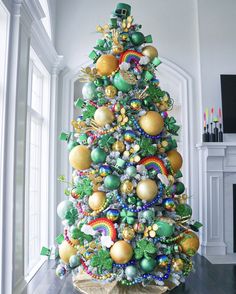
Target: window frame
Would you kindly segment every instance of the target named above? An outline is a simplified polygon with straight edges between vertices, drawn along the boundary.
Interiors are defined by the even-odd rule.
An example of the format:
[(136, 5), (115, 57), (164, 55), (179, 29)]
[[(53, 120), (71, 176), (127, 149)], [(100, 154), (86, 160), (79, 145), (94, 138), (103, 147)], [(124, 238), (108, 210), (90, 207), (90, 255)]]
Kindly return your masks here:
[[(48, 246), (49, 242), (49, 183), (49, 151), (50, 143), (49, 139), (50, 127), (49, 121), (50, 109), (50, 92), (51, 76), (31, 46), (30, 50), (29, 71), (27, 107), (27, 122), (26, 153), (25, 186), (25, 250), (24, 248), (25, 255), (24, 268), (25, 278), (27, 282), (31, 279), (44, 262), (47, 257), (40, 256), (38, 262), (29, 270), (29, 195), (29, 188), (30, 184), (29, 180), (30, 166), (30, 145), (31, 123), (32, 118), (41, 123), (41, 136), (40, 140), (41, 145), (40, 156), (40, 208), (39, 212), (40, 214), (40, 230), (39, 251), (42, 246)], [(31, 107), (32, 93), (32, 87), (33, 71), (36, 70), (42, 75), (43, 81), (42, 89), (43, 88), (42, 96), (43, 98), (42, 105), (42, 113), (40, 114)]]

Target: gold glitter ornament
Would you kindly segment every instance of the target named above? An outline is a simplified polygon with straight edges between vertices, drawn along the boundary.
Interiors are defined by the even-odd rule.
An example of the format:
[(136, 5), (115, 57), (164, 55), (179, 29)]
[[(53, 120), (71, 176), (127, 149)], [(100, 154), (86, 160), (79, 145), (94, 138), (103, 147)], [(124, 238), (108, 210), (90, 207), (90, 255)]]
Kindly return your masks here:
[(120, 188), (121, 192), (125, 194), (129, 194), (132, 193), (133, 189), (133, 185), (131, 181), (127, 180), (126, 180), (121, 184)]
[(129, 241), (133, 239), (135, 235), (135, 232), (133, 228), (129, 227), (125, 227), (122, 232), (122, 237), (123, 235), (124, 240)]
[(114, 98), (115, 97), (117, 93), (117, 89), (112, 85), (108, 85), (107, 87), (106, 85), (105, 91), (105, 95), (110, 98)]
[(103, 127), (107, 124), (111, 124), (114, 120), (115, 118), (113, 113), (108, 107), (104, 106), (100, 107), (96, 110), (94, 115), (94, 119), (98, 126)]
[(143, 200), (149, 201), (153, 200), (153, 198), (157, 195), (158, 189), (157, 185), (155, 181), (150, 179), (144, 179), (139, 182), (137, 186), (136, 191), (138, 197)]
[(183, 270), (184, 266), (184, 261), (180, 258), (173, 258), (172, 261), (172, 267), (175, 272), (178, 272)]
[(121, 141), (116, 141), (112, 146), (112, 150), (114, 151), (123, 152), (125, 151), (125, 144)]
[(124, 264), (130, 261), (133, 255), (133, 249), (131, 245), (127, 242), (123, 240), (118, 240), (120, 241), (115, 242), (113, 246), (111, 247), (110, 251), (110, 255), (114, 262), (120, 264)]

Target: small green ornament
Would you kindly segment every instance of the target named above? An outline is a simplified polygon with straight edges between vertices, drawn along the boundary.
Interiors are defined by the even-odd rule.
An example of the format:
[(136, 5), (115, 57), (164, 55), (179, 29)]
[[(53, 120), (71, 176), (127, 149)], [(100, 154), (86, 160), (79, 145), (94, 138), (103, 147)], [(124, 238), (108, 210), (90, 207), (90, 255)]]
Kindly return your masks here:
[(143, 33), (139, 32), (134, 32), (130, 37), (130, 39), (133, 45), (138, 46), (139, 46), (145, 42), (145, 35), (144, 37)]
[(96, 93), (96, 87), (94, 83), (92, 82), (88, 82), (87, 84), (86, 82), (82, 89), (82, 92), (84, 99), (89, 100), (93, 99), (94, 97), (95, 99)]
[(176, 207), (175, 211), (177, 212), (175, 213), (181, 217), (185, 217), (190, 216), (191, 218), (192, 214), (192, 208), (187, 204), (178, 204)]
[(103, 85), (103, 80), (100, 78), (99, 78), (95, 80), (94, 83), (96, 87), (99, 87)]
[(79, 143), (84, 145), (87, 144), (87, 140), (88, 138), (87, 134), (80, 134), (78, 138), (78, 141)]
[(129, 92), (133, 87), (133, 85), (126, 82), (122, 76), (121, 76), (120, 72), (119, 72), (115, 74), (113, 81), (114, 86), (119, 90), (126, 93), (127, 92)]
[(130, 166), (126, 168), (126, 174), (130, 176), (131, 177), (135, 177), (137, 173), (136, 167), (134, 166)]
[(78, 143), (74, 141), (70, 141), (67, 146), (68, 150), (71, 151), (72, 149), (78, 145), (80, 145)]
[(125, 273), (128, 279), (132, 279), (136, 277), (137, 275), (137, 268), (135, 266), (129, 265), (131, 266), (127, 266), (125, 269)]
[(183, 183), (181, 182), (177, 182), (176, 185), (176, 190), (175, 194), (179, 195), (183, 193), (185, 189), (185, 187)]
[(119, 176), (115, 175), (110, 175), (106, 176), (106, 177), (104, 181), (104, 184), (107, 189), (112, 190), (118, 189), (120, 185), (120, 180)]
[(78, 256), (76, 255), (72, 255), (69, 260), (70, 267), (73, 268), (74, 268), (80, 265), (80, 260)]
[(57, 213), (59, 217), (63, 220), (66, 218), (66, 215), (68, 211), (72, 208), (73, 208), (73, 203), (71, 201), (67, 200), (60, 202), (58, 206), (57, 207)]
[(174, 228), (173, 221), (169, 218), (161, 217), (160, 219), (155, 222), (154, 226), (157, 225), (157, 230), (156, 232), (158, 237), (168, 237), (172, 236), (174, 232)]
[(145, 273), (149, 273), (153, 271), (157, 264), (155, 259), (151, 259), (143, 258), (140, 263), (140, 265), (142, 269)]
[(93, 149), (91, 153), (91, 157), (92, 161), (96, 164), (100, 163), (104, 163), (106, 160), (106, 156), (107, 156), (106, 152), (101, 148), (99, 147), (94, 149)]

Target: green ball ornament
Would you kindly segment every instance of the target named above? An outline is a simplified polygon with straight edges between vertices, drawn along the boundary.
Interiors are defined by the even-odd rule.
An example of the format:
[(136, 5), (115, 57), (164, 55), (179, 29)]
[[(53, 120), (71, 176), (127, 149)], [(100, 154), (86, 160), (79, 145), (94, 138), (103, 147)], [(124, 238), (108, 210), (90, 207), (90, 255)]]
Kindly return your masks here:
[(78, 145), (80, 145), (78, 143), (74, 141), (70, 141), (67, 146), (68, 150), (71, 151), (72, 149)]
[(125, 273), (128, 279), (134, 279), (137, 275), (137, 268), (134, 266), (127, 266), (125, 269)]
[(145, 273), (149, 273), (153, 271), (157, 264), (155, 259), (151, 259), (143, 258), (140, 263), (140, 265), (142, 269)]
[(96, 87), (99, 87), (103, 85), (103, 80), (99, 78), (95, 80), (94, 83)]
[(148, 221), (149, 221), (149, 222), (153, 220), (155, 216), (155, 212), (153, 210), (149, 209), (150, 210), (147, 210), (142, 213), (142, 217)]
[(112, 190), (118, 189), (120, 185), (120, 178), (116, 175), (110, 175), (106, 176), (106, 177), (104, 181), (104, 185), (107, 189)]
[(137, 171), (135, 167), (136, 166), (130, 166), (126, 168), (126, 174), (130, 176), (131, 177), (135, 177), (137, 173)]
[(133, 85), (126, 82), (122, 76), (121, 76), (120, 72), (119, 72), (115, 74), (113, 81), (113, 85), (120, 91), (125, 92), (125, 93), (130, 91), (133, 87)]
[(63, 200), (65, 201), (60, 202), (58, 206), (57, 207), (57, 213), (59, 217), (63, 220), (64, 220), (67, 212), (72, 208), (73, 208), (73, 204), (72, 202), (68, 200)]
[(166, 217), (162, 217), (157, 220), (153, 226), (155, 227), (156, 225), (156, 233), (158, 237), (169, 237), (173, 235), (174, 231), (174, 223), (172, 219)]
[(90, 100), (96, 97), (96, 85), (92, 82), (87, 82), (89, 83), (85, 83), (82, 89), (82, 94), (84, 98), (84, 99), (89, 100)]
[(181, 182), (177, 182), (176, 185), (176, 190), (175, 194), (179, 195), (183, 193), (185, 191), (185, 187), (183, 183)]
[(80, 265), (80, 260), (78, 256), (76, 255), (72, 255), (69, 260), (70, 267), (73, 268), (74, 268)]
[(185, 217), (190, 216), (191, 218), (192, 214), (192, 208), (187, 204), (178, 204), (175, 211), (177, 212), (175, 213), (181, 217)]
[(97, 148), (92, 150), (91, 154), (91, 158), (94, 163), (96, 164), (100, 163), (104, 163), (106, 160), (106, 156), (107, 156), (106, 152), (101, 148), (99, 147)]
[(130, 39), (133, 45), (138, 46), (144, 43), (145, 41), (145, 35), (144, 37), (143, 33), (139, 32), (134, 32), (130, 37)]

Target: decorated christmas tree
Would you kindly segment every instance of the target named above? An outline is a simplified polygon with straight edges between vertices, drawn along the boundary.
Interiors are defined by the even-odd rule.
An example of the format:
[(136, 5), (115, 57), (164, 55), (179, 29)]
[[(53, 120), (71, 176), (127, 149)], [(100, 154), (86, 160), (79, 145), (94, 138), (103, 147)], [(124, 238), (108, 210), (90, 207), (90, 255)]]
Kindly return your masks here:
[[(160, 88), (157, 68), (160, 64), (157, 50), (152, 44), (152, 35), (144, 36), (141, 30), (141, 25), (135, 23), (129, 5), (120, 2), (112, 15), (108, 25), (97, 26), (97, 32), (102, 34), (89, 56), (92, 66), (81, 69), (79, 78), (84, 84), (82, 90), (82, 98), (78, 98), (74, 106), (81, 110), (79, 117), (72, 121), (73, 131), (61, 134), (61, 139), (68, 141), (69, 161), (73, 169), (72, 178), (65, 191), (66, 199), (58, 205), (57, 212), (64, 226), (64, 233), (58, 237), (60, 263), (55, 271), (60, 278), (71, 271), (75, 274), (85, 272), (95, 280), (106, 283), (117, 282), (127, 286), (152, 283), (161, 286), (170, 283), (177, 285), (185, 280), (193, 268), (192, 256), (198, 251), (199, 240), (196, 234), (201, 224), (191, 220), (192, 210), (188, 203), (184, 185), (181, 181), (182, 158), (177, 149), (176, 138), (179, 128), (174, 117), (169, 117), (168, 112), (173, 106), (173, 101), (165, 90)], [(61, 182), (65, 181), (64, 177), (60, 177)]]

